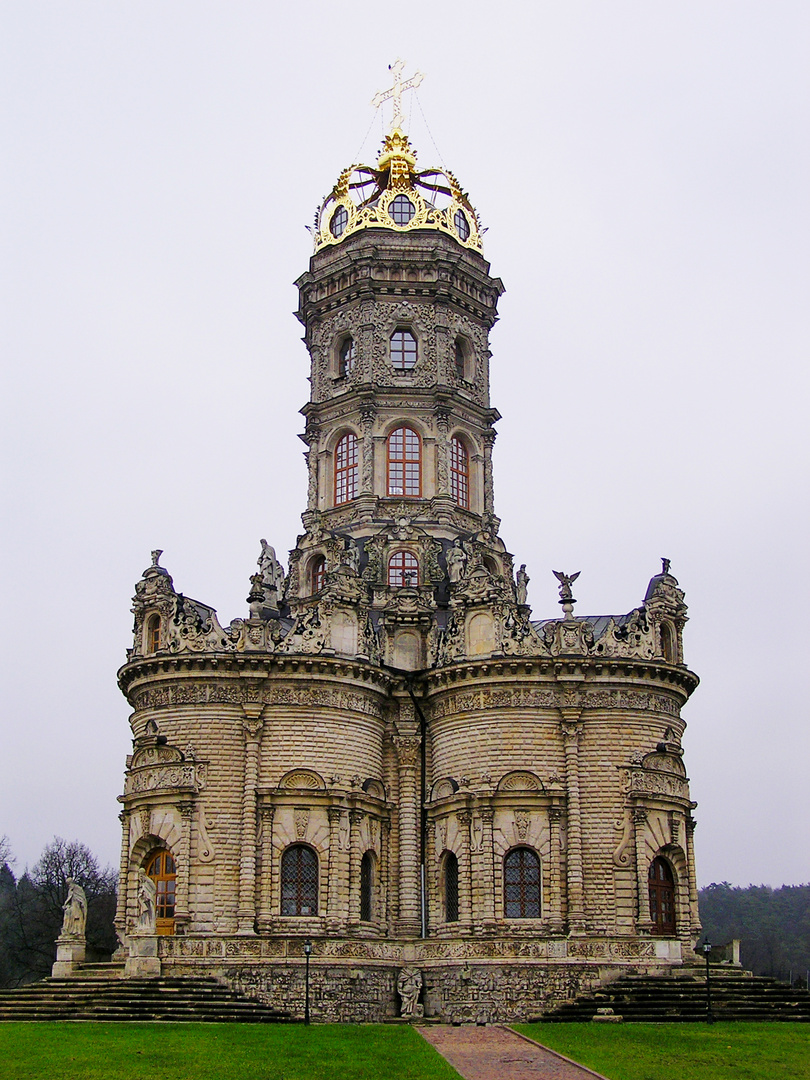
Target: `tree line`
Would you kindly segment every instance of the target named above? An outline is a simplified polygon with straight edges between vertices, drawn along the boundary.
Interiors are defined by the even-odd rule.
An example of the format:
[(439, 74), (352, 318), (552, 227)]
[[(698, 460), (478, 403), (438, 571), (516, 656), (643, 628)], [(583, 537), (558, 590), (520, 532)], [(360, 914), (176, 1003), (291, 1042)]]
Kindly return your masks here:
[(107, 959), (118, 946), (113, 924), (115, 914), (117, 875), (110, 867), (102, 869), (92, 852), (82, 843), (56, 837), (45, 848), (36, 864), (17, 878), (12, 869), (15, 861), (6, 838), (0, 836), (0, 988), (14, 988), (48, 976), (56, 956), (56, 939), (61, 930), (68, 878), (74, 878), (84, 889), (88, 900), (86, 933), (88, 962)]
[(805, 985), (810, 969), (810, 884), (773, 888), (764, 885), (741, 887), (724, 882), (711, 884), (699, 891), (699, 907), (704, 936), (715, 944), (724, 944), (735, 938), (741, 941), (741, 962), (744, 969), (786, 981), (792, 978), (795, 985)]

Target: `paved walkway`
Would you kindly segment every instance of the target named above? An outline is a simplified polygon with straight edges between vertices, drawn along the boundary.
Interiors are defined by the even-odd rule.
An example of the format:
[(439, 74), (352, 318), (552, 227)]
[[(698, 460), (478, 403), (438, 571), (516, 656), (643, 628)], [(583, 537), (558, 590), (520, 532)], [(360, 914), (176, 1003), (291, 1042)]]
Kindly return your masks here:
[(421, 1035), (467, 1080), (595, 1080), (606, 1080), (600, 1075), (561, 1056), (501, 1026), (437, 1026), (417, 1028)]

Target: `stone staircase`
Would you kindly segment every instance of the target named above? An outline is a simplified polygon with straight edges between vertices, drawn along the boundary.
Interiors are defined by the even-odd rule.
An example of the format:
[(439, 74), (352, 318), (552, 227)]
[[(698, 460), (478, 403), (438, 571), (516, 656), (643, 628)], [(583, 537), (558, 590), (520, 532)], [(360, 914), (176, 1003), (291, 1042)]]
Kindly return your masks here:
[(0, 1021), (161, 1021), (265, 1023), (289, 1022), (292, 1017), (234, 992), (211, 978), (171, 977), (143, 978), (125, 978), (122, 964), (87, 964), (72, 978), (50, 978), (13, 990), (0, 990)]
[[(650, 976), (632, 975), (623, 976), (589, 995), (580, 997), (536, 1018), (540, 1022), (580, 1022), (593, 1020), (599, 1010), (610, 1010), (626, 1022), (706, 1022), (706, 982), (704, 969), (691, 968), (671, 975)], [(771, 978), (754, 976), (739, 969), (712, 968), (710, 977), (713, 1018), (717, 1021), (789, 1021), (810, 1022), (810, 992), (796, 989)]]

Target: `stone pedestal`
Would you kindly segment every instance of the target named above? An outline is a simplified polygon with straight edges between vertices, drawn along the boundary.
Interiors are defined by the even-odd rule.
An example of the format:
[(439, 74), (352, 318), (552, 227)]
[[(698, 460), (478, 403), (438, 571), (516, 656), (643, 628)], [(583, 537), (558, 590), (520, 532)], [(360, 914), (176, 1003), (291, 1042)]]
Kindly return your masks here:
[(155, 936), (141, 935), (143, 936), (131, 936), (129, 940), (129, 953), (125, 965), (125, 976), (130, 977), (156, 977), (161, 975), (161, 963), (158, 951), (159, 938)]
[(86, 943), (84, 938), (67, 938), (59, 937), (56, 942), (57, 946), (57, 957), (52, 969), (52, 978), (64, 978), (72, 976), (85, 961), (86, 949)]

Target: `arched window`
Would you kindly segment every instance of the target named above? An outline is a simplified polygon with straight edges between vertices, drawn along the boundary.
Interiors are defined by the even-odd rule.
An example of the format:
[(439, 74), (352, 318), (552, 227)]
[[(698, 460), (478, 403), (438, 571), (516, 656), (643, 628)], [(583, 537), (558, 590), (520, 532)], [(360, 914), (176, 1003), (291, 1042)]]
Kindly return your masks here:
[(505, 914), (507, 918), (539, 918), (541, 911), (540, 895), (541, 891), (540, 860), (533, 850), (526, 847), (518, 847), (509, 852), (504, 861), (504, 878)]
[(309, 847), (299, 843), (286, 849), (282, 855), (281, 866), (281, 915), (286, 916), (317, 916), (318, 902), (318, 863), (317, 854)]
[(388, 564), (388, 585), (394, 587), (416, 587), (419, 583), (419, 564), (415, 555), (408, 551), (397, 551), (391, 557)]
[(368, 851), (362, 856), (360, 871), (360, 921), (371, 921), (373, 916), (374, 857), (372, 852)]
[(335, 454), (335, 493), (334, 500), (336, 505), (350, 501), (357, 497), (359, 474), (358, 463), (359, 459), (358, 442), (357, 436), (353, 433), (348, 433), (341, 438), (336, 447)]
[(399, 370), (408, 370), (413, 368), (417, 361), (417, 342), (413, 333), (407, 330), (397, 330), (391, 335), (390, 344), (390, 356), (393, 367)]
[(351, 371), (354, 365), (356, 357), (356, 350), (354, 341), (351, 337), (347, 337), (342, 343), (339, 350), (338, 367), (338, 372), (340, 377), (346, 377)]
[(147, 651), (151, 653), (157, 652), (161, 646), (161, 622), (159, 614), (154, 614), (149, 618), (147, 632)]
[(666, 662), (671, 663), (676, 663), (676, 656), (675, 637), (672, 626), (667, 621), (660, 624), (661, 645), (663, 656)]
[(160, 935), (174, 934), (174, 925), (176, 886), (176, 866), (174, 858), (169, 851), (161, 850), (151, 856), (145, 868), (146, 873), (156, 884), (156, 932)]
[(469, 457), (466, 448), (461, 440), (454, 436), (450, 443), (450, 486), (452, 498), (463, 508), (469, 509)]
[(663, 858), (659, 856), (652, 861), (649, 870), (649, 894), (650, 916), (653, 926), (653, 934), (672, 937), (676, 931), (675, 908), (675, 886), (674, 877), (670, 864)]
[(458, 860), (455, 854), (451, 852), (447, 852), (444, 859), (444, 905), (446, 922), (456, 922), (459, 918), (459, 885)]
[(393, 431), (388, 439), (387, 495), (392, 496), (421, 497), (421, 442), (418, 434), (410, 428), (402, 426)]
[(466, 376), (466, 354), (464, 346), (460, 338), (455, 341), (455, 370), (457, 378), (464, 380)]
[(311, 584), (311, 594), (319, 592), (324, 587), (326, 575), (326, 561), (324, 556), (320, 555), (313, 560), (310, 570)]

